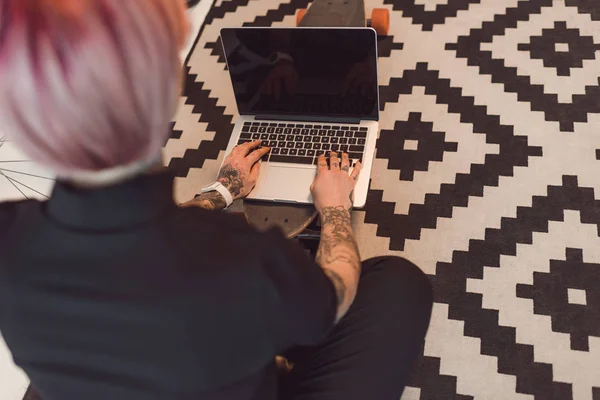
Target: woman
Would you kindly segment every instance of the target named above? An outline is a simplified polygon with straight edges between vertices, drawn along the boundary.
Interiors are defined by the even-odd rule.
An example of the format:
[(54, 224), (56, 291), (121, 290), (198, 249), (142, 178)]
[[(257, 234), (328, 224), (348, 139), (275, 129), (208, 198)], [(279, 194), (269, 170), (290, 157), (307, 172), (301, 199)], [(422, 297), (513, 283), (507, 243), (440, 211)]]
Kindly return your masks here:
[[(259, 158), (270, 150), (258, 148), (258, 142), (237, 147), (227, 158), (216, 185), (181, 208), (172, 200), (173, 176), (160, 168), (160, 151), (167, 138), (181, 79), (178, 51), (188, 33), (183, 0), (0, 0), (0, 124), (30, 157), (55, 171), (59, 180), (48, 202), (30, 201), (0, 204), (0, 328), (17, 364), (27, 373), (44, 400), (352, 399), (398, 399), (423, 342), (431, 310), (431, 287), (424, 273), (407, 261), (390, 257), (361, 262), (350, 224), (351, 195), (360, 167), (350, 176), (348, 156), (332, 153), (329, 164), (321, 157), (312, 193), (323, 224), (322, 239), (315, 262), (277, 231), (259, 233), (235, 217), (215, 212), (251, 192), (260, 170)], [(290, 360), (290, 370), (278, 376), (274, 359), (279, 354)]]

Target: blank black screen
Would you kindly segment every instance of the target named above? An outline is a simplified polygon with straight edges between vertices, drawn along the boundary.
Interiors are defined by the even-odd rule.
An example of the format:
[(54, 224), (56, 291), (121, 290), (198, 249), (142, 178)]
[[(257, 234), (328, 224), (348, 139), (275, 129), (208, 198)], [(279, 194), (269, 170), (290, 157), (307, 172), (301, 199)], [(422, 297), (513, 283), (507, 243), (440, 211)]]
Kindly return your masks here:
[(321, 116), (344, 118), (378, 119), (377, 49), (376, 33), (371, 29), (272, 28), (233, 28), (220, 31), (240, 115), (250, 115), (263, 114)]

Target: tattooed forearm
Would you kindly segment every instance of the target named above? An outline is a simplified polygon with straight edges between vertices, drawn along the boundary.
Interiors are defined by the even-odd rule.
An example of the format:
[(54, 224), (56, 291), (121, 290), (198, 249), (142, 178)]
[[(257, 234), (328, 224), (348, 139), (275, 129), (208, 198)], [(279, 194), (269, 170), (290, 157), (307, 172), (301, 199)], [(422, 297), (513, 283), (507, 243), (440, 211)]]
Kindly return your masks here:
[(226, 208), (226, 201), (221, 194), (215, 191), (216, 192), (209, 192), (198, 196), (194, 199), (186, 203), (182, 204), (183, 207), (193, 207), (191, 206), (199, 207), (210, 210), (221, 210)]
[(334, 285), (338, 301), (338, 320), (345, 314), (354, 300), (361, 270), (361, 263), (358, 248), (351, 228), (350, 211), (342, 206), (338, 207), (327, 207), (319, 211), (321, 215), (322, 229), (321, 239), (316, 259), (317, 263), (324, 269), (325, 273)]
[(321, 210), (321, 214), (322, 232), (320, 245), (317, 254), (317, 262), (322, 266), (336, 262), (343, 262), (349, 264), (355, 271), (360, 272), (361, 265), (358, 248), (351, 229), (350, 211), (341, 207), (328, 207)]
[(220, 171), (218, 177), (218, 181), (222, 183), (231, 193), (234, 198), (238, 197), (240, 195), (244, 185), (240, 170), (232, 167), (231, 165), (224, 165)]

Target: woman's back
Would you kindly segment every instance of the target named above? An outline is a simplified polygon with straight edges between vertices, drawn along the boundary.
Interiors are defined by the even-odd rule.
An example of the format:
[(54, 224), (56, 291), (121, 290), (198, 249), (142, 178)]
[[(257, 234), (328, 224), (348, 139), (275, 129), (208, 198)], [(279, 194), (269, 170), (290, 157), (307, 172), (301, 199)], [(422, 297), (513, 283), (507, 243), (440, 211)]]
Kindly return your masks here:
[[(165, 173), (145, 176), (111, 188), (84, 191), (59, 183), (49, 203), (28, 202), (2, 205), (0, 211), (0, 265), (0, 327), (17, 363), (26, 371), (42, 395), (48, 394), (47, 400), (94, 399), (184, 399), (219, 398), (232, 390), (245, 392), (228, 398), (251, 398), (277, 353), (295, 344), (311, 344), (324, 337), (334, 320), (336, 304), (331, 287), (317, 265), (290, 247), (278, 233), (259, 234), (235, 217), (194, 208), (179, 209), (171, 199), (172, 177)], [(299, 290), (315, 294), (314, 300), (305, 303), (300, 311), (285, 300), (295, 298)]]

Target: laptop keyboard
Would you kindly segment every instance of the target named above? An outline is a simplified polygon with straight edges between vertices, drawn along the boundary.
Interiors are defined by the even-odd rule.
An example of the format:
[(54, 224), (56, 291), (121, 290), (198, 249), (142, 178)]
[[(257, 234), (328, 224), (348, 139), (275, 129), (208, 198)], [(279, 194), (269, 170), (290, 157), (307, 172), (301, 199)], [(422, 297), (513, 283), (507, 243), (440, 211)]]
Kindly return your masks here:
[(330, 151), (343, 152), (348, 153), (353, 164), (362, 160), (365, 149), (368, 128), (355, 125), (320, 125), (297, 123), (279, 123), (254, 121), (244, 123), (237, 145), (256, 140), (262, 140), (261, 147), (270, 147), (271, 151), (263, 158), (263, 162), (273, 162), (316, 165), (318, 157), (323, 154), (328, 157)]

